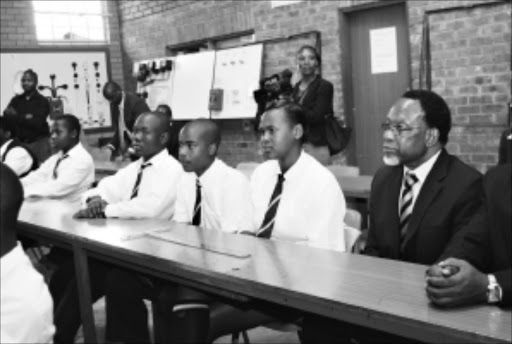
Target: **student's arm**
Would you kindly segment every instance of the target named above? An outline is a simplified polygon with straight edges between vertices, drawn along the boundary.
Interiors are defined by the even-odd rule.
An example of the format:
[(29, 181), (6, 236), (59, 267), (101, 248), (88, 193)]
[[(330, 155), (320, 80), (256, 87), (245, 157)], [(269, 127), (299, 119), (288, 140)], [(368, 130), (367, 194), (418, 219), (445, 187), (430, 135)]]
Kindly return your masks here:
[(222, 231), (235, 233), (238, 232), (255, 232), (253, 217), (253, 209), (251, 200), (250, 187), (248, 180), (244, 175), (236, 173), (238, 174), (233, 175), (228, 182), (229, 186), (222, 195), (223, 205), (222, 203), (221, 224)]
[(76, 191), (79, 186), (88, 178), (94, 180), (94, 167), (91, 160), (85, 160), (75, 159), (72, 164), (67, 163), (64, 161), (62, 162), (63, 168), (59, 168), (59, 174), (57, 179), (50, 178), (44, 181), (30, 185), (25, 190), (25, 197), (36, 196), (58, 198), (67, 196)]
[(22, 184), (25, 189), (29, 186), (47, 181), (51, 176), (54, 167), (56, 162), (56, 157), (52, 156), (46, 160), (38, 169), (30, 173), (25, 177), (21, 179)]
[(33, 163), (33, 160), (29, 153), (24, 148), (16, 147), (9, 151), (5, 158), (4, 163), (10, 167), (18, 176), (23, 174), (27, 172), (31, 167)]
[(333, 96), (334, 92), (333, 85), (329, 82), (325, 81), (320, 84), (318, 89), (315, 101), (313, 107), (306, 108), (306, 117), (308, 123), (313, 124), (321, 123), (324, 121), (324, 117), (332, 113)]
[(318, 199), (313, 213), (309, 214), (312, 229), (308, 236), (308, 245), (315, 247), (345, 252), (344, 222), (344, 218), (346, 210), (346, 204), (344, 196), (338, 184), (334, 179), (333, 183), (327, 184), (322, 188), (318, 194), (321, 195), (321, 199)]
[(163, 212), (165, 209), (171, 207), (174, 211), (177, 189), (177, 181), (181, 176), (181, 171), (171, 171), (167, 174), (162, 174), (157, 178), (153, 178), (151, 185), (143, 190), (139, 188), (139, 195), (133, 199), (107, 205), (105, 209), (105, 214), (107, 217), (128, 218), (154, 218)]

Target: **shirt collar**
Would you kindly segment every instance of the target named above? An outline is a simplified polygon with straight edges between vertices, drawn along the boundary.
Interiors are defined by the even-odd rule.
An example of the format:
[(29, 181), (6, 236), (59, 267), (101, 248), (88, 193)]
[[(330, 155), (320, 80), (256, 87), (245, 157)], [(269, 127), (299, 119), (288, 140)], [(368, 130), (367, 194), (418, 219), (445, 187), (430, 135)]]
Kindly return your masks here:
[(10, 139), (6, 141), (0, 148), (0, 156), (4, 154), (5, 151), (9, 145), (13, 140), (14, 139)]
[[(284, 177), (285, 181), (290, 180), (292, 180), (298, 176), (300, 176), (304, 168), (304, 164), (305, 164), (307, 159), (305, 151), (301, 151), (300, 155), (296, 162), (284, 173)], [(278, 160), (274, 160), (275, 164), (274, 167), (276, 176), (282, 173)]]
[(160, 152), (155, 155), (149, 160), (145, 162), (144, 162), (142, 158), (138, 158), (137, 163), (140, 165), (147, 164), (151, 163), (151, 165), (156, 167), (165, 162), (165, 159), (169, 157), (169, 156), (168, 152), (166, 148), (163, 148)]
[(425, 162), (424, 163), (413, 170), (410, 169), (404, 165), (403, 173), (405, 177), (406, 173), (410, 171), (414, 173), (420, 182), (422, 184), (423, 184), (431, 170), (433, 166), (437, 160), (441, 152), (441, 150), (438, 151), (438, 152), (431, 157)]
[[(78, 155), (79, 153), (83, 148), (81, 143), (79, 141), (75, 146), (70, 149), (66, 154), (70, 157)], [(64, 153), (61, 149), (57, 154), (61, 157), (65, 154)]]
[(221, 166), (224, 163), (218, 159), (216, 157), (214, 161), (210, 166), (199, 178), (200, 183), (201, 185), (205, 185), (205, 183), (212, 182), (214, 182), (216, 174), (217, 175), (218, 175), (216, 172)]
[(122, 97), (120, 101), (119, 106), (120, 108), (124, 108), (125, 93), (123, 90), (122, 95)]

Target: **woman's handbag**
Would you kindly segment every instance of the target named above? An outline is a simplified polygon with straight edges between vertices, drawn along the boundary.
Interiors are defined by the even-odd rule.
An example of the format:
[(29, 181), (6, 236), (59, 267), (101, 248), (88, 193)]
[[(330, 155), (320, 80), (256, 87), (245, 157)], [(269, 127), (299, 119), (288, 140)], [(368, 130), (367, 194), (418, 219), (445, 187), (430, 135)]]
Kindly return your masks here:
[(333, 115), (328, 115), (325, 119), (325, 130), (326, 138), (329, 150), (331, 155), (337, 154), (344, 150), (347, 146), (349, 142), (351, 136), (352, 128), (348, 127), (342, 126), (338, 119)]

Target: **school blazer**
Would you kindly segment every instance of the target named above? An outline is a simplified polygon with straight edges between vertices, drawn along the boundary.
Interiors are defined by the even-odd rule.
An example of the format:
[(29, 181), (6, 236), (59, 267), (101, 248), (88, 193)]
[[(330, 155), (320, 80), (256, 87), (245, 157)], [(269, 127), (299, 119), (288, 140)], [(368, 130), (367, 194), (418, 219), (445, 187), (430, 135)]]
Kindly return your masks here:
[[(135, 121), (141, 113), (150, 111), (149, 107), (144, 100), (134, 94), (129, 93), (125, 93), (123, 108), (125, 124), (126, 128), (131, 132), (133, 129)], [(113, 125), (115, 129), (114, 135), (109, 143), (114, 147), (117, 152), (119, 149), (120, 141), (118, 124), (119, 108), (116, 104), (111, 104), (111, 110)], [(125, 134), (125, 142), (130, 143), (132, 138)]]
[(479, 211), (465, 228), (457, 236), (443, 254), (441, 259), (453, 257), (468, 261), (482, 272), (494, 274), (503, 292), (502, 306), (512, 307), (512, 165), (508, 163), (489, 170), (484, 178), (484, 201)]
[(373, 179), (370, 197), (370, 226), (364, 254), (373, 256), (423, 264), (433, 264), (440, 256), (452, 238), (470, 219), (481, 204), (482, 192), (482, 178), (480, 173), (462, 162), (457, 158), (449, 154), (443, 149), (427, 177), (420, 191), (410, 218), (407, 232), (403, 241), (400, 240), (399, 217), (399, 195), (402, 183), (403, 173), (403, 166), (391, 167), (387, 166), (380, 168)]

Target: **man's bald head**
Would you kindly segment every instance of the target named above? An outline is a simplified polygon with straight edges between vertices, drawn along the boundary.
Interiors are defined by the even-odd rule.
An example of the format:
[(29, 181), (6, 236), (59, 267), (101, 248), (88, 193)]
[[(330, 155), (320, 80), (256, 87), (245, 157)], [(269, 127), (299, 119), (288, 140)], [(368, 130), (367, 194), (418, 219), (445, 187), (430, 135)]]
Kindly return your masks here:
[(103, 94), (106, 99), (110, 102), (115, 103), (119, 103), (122, 97), (122, 90), (121, 86), (117, 83), (113, 81), (109, 81), (107, 82), (106, 82), (103, 88)]
[(200, 176), (208, 169), (215, 159), (221, 139), (221, 135), (219, 127), (213, 121), (206, 119), (199, 119), (185, 125), (181, 131), (179, 137), (180, 146), (179, 153), (179, 158), (186, 172), (193, 172)]
[(15, 173), (7, 166), (1, 162), (0, 173), (0, 233), (1, 237), (0, 242), (0, 252), (2, 256), (10, 251), (16, 244), (16, 235), (15, 231), (18, 215), (23, 199), (23, 189), (19, 180)]
[(217, 124), (211, 120), (207, 119), (198, 119), (191, 122), (184, 126), (183, 130), (188, 130), (192, 131), (197, 132), (199, 138), (204, 141), (207, 145), (214, 144), (219, 146), (221, 139), (221, 135), (220, 130)]

